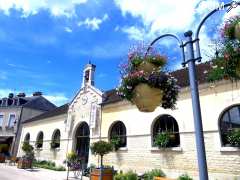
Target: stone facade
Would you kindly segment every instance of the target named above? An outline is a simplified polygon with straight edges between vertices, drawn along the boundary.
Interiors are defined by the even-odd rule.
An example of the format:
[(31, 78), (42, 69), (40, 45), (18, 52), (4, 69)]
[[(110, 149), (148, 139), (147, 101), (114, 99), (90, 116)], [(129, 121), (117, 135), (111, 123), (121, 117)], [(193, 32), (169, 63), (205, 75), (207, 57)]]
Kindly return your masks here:
[[(197, 155), (195, 141), (194, 124), (192, 110), (192, 105), (189, 87), (182, 88), (180, 94), (175, 110), (166, 110), (160, 107), (151, 113), (145, 113), (141, 112), (133, 105), (126, 101), (114, 101), (107, 104), (100, 104), (104, 102), (105, 94), (94, 87), (94, 83), (91, 79), (83, 79), (83, 86), (72, 101), (70, 102), (68, 112), (59, 116), (55, 116), (43, 119), (36, 122), (28, 123), (24, 124), (21, 142), (24, 140), (24, 135), (29, 131), (31, 135), (31, 142), (34, 144), (37, 134), (41, 130), (44, 134), (44, 144), (42, 150), (36, 153), (37, 158), (42, 159), (53, 160), (59, 163), (64, 161), (67, 152), (76, 151), (77, 137), (76, 137), (78, 129), (83, 122), (87, 123), (89, 130), (89, 134), (90, 144), (100, 139), (100, 138), (109, 142), (110, 130), (115, 121), (122, 121), (126, 127), (127, 145), (121, 148), (117, 151), (105, 156), (104, 161), (105, 165), (113, 165), (116, 169), (126, 171), (130, 169), (140, 173), (146, 172), (148, 170), (159, 168), (163, 169), (169, 177), (175, 178), (185, 172), (194, 177), (198, 177)], [(206, 83), (202, 83), (199, 87), (201, 108), (206, 150), (208, 167), (210, 179), (216, 179), (227, 180), (240, 179), (240, 149), (232, 147), (224, 147), (221, 142), (219, 126), (219, 120), (225, 109), (231, 106), (240, 104), (240, 94), (239, 85), (224, 80), (214, 84)], [(153, 126), (158, 117), (165, 114), (170, 115), (176, 119), (179, 128), (180, 140), (180, 146), (172, 148), (159, 149), (153, 146)], [(51, 139), (53, 131), (57, 128), (61, 130), (61, 142), (60, 149), (55, 152), (51, 152), (49, 142)], [(99, 165), (99, 157), (92, 155), (88, 148), (88, 165), (93, 164)], [(88, 65), (87, 69), (91, 72), (87, 72), (93, 77), (92, 67)], [(97, 110), (93, 112), (93, 106), (97, 106)]]

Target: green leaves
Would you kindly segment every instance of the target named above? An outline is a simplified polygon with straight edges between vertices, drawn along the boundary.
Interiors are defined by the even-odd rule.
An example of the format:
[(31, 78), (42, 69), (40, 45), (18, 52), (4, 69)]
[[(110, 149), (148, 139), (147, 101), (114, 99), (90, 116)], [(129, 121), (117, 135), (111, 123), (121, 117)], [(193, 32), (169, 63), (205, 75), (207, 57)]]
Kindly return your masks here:
[(91, 148), (91, 152), (96, 155), (104, 156), (104, 155), (109, 153), (113, 150), (112, 145), (111, 143), (105, 141), (99, 140), (101, 141), (98, 141), (92, 144), (90, 148)]
[(154, 144), (160, 148), (166, 148), (170, 141), (170, 134), (167, 132), (162, 132), (160, 133), (155, 137)]
[(238, 129), (234, 129), (230, 131), (227, 135), (227, 139), (230, 144), (234, 146), (240, 147), (240, 128), (236, 128)]

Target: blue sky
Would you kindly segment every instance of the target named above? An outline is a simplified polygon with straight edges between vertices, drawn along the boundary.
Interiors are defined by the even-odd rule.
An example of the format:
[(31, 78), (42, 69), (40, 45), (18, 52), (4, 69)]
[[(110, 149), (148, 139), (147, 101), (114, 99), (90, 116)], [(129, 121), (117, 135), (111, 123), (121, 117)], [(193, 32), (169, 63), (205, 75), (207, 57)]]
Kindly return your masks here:
[[(148, 43), (159, 35), (168, 32), (176, 33), (181, 37), (183, 32), (189, 29), (195, 29), (201, 18), (208, 12), (215, 7), (218, 2), (217, 0), (209, 0), (205, 1), (195, 0), (184, 0), (182, 1), (176, 0), (169, 1), (163, 0), (65, 0), (0, 0), (0, 97), (6, 96), (10, 92), (26, 92), (28, 95), (35, 91), (42, 91), (46, 97), (58, 105), (60, 105), (71, 100), (81, 85), (83, 67), (90, 59), (92, 63), (97, 64), (96, 75), (96, 87), (102, 90), (107, 90), (117, 87), (119, 80), (119, 75), (118, 66), (127, 56), (128, 50), (132, 45), (142, 41)], [(226, 15), (221, 12), (217, 14), (209, 21), (206, 24), (201, 32), (201, 44), (204, 60), (208, 60), (213, 53), (210, 47), (214, 38), (217, 39), (217, 28), (222, 23), (224, 18), (240, 12), (238, 7)], [(178, 47), (174, 41), (167, 39), (157, 46), (162, 53), (168, 56), (170, 60), (168, 66), (171, 71), (180, 67), (180, 60)]]

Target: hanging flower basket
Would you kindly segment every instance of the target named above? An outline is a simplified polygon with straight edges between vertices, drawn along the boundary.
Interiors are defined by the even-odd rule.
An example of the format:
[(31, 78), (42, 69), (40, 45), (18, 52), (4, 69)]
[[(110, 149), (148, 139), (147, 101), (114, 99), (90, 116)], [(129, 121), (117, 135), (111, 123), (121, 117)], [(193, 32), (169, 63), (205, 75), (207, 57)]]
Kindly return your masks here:
[(235, 38), (238, 38), (236, 39), (240, 40), (240, 22), (238, 22), (235, 26), (234, 32)]
[(136, 105), (140, 111), (147, 112), (153, 112), (157, 106), (162, 103), (163, 91), (158, 88), (151, 87), (147, 84), (141, 83), (135, 87), (133, 91), (133, 98), (132, 100), (135, 105), (136, 103)]
[(131, 52), (128, 59), (128, 63), (121, 66), (121, 70), (122, 80), (119, 87), (117, 88), (119, 95), (136, 105), (139, 110), (143, 112), (153, 112), (158, 106), (162, 106), (164, 108), (175, 108), (175, 104), (177, 99), (179, 87), (176, 84), (176, 80), (172, 76), (162, 70), (165, 68), (163, 66), (166, 62), (166, 58), (157, 53), (152, 51), (147, 55), (145, 55), (146, 50), (141, 53), (138, 48), (137, 51)]
[(222, 36), (230, 40), (232, 40), (236, 39), (240, 40), (240, 16), (235, 16), (233, 17), (232, 17), (225, 21), (224, 27), (222, 29)]

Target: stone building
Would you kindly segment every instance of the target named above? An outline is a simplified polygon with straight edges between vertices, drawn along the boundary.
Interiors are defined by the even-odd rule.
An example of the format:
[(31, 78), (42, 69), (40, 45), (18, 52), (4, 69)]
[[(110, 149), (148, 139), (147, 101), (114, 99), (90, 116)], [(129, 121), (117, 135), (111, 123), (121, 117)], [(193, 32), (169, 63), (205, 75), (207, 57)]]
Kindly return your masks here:
[[(99, 164), (99, 158), (90, 154), (89, 145), (100, 138), (107, 141), (116, 136), (120, 138), (120, 148), (116, 151), (104, 157), (105, 165), (113, 165), (116, 169), (125, 171), (131, 169), (139, 173), (142, 173), (152, 169), (160, 168), (164, 170), (169, 177), (176, 178), (178, 175), (186, 172), (193, 176), (198, 176), (197, 157), (191, 99), (187, 69), (177, 70), (171, 74), (177, 78), (181, 89), (175, 110), (168, 110), (158, 107), (153, 113), (144, 113), (139, 111), (135, 106), (119, 97), (114, 89), (103, 93), (94, 87), (94, 78), (95, 65), (89, 64), (85, 67), (83, 83), (82, 87), (76, 96), (69, 104), (69, 109), (61, 115), (40, 118), (39, 120), (30, 122), (24, 124), (21, 140), (22, 143), (29, 133), (31, 137), (30, 142), (34, 144), (41, 133), (43, 133), (43, 147), (38, 158), (52, 160), (56, 160), (59, 164), (65, 159), (66, 153), (73, 150), (86, 159), (85, 163), (92, 164)], [(201, 63), (197, 67), (198, 80), (204, 133), (209, 174), (211, 179), (229, 179), (240, 178), (240, 149), (236, 147), (231, 147), (226, 138), (227, 133), (235, 128), (240, 128), (240, 91), (238, 83), (233, 83), (228, 80), (224, 80), (213, 83), (207, 82), (206, 73), (210, 67), (209, 63)], [(172, 139), (169, 147), (162, 149), (158, 149), (154, 144), (154, 138), (160, 132), (167, 132), (172, 133)], [(49, 143), (44, 143), (54, 138), (54, 133), (58, 128), (61, 134), (60, 148), (56, 148), (54, 153), (49, 154), (52, 150)]]
[(43, 97), (41, 92), (36, 92), (32, 94), (34, 96), (26, 97), (25, 93), (20, 93), (14, 97), (14, 93), (10, 93), (8, 97), (0, 99), (0, 144), (7, 144), (9, 149), (8, 150), (11, 155), (16, 156), (18, 149), (22, 128), (22, 124), (25, 120), (38, 115), (46, 112), (55, 108), (56, 106)]

